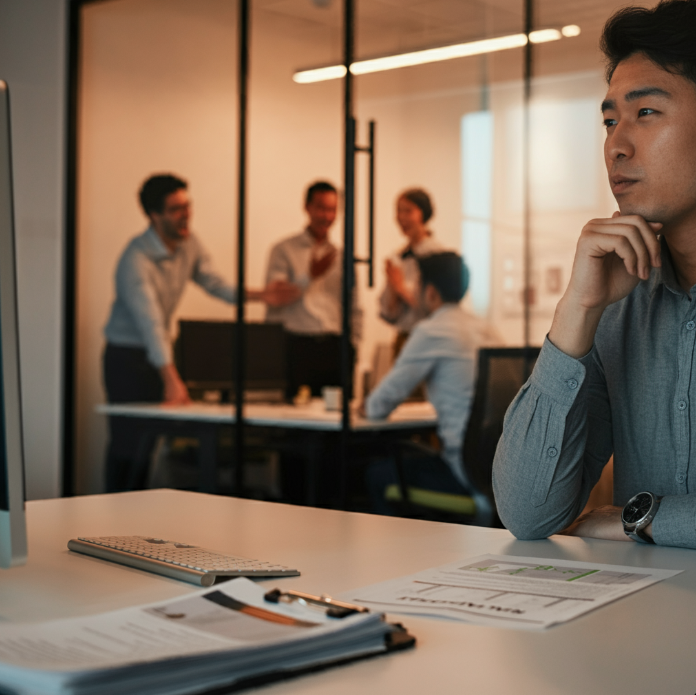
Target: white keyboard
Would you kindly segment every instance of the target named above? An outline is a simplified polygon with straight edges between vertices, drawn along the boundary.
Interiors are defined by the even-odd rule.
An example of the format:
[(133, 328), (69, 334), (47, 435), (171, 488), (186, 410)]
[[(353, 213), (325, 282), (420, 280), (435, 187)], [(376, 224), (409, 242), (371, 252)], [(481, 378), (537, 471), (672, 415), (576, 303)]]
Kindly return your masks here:
[(280, 577), (301, 575), (298, 570), (261, 561), (227, 555), (203, 548), (182, 543), (144, 536), (109, 536), (105, 537), (80, 537), (69, 541), (67, 546), (70, 550), (171, 577), (203, 586), (210, 586), (217, 580), (225, 580), (237, 576), (256, 577)]

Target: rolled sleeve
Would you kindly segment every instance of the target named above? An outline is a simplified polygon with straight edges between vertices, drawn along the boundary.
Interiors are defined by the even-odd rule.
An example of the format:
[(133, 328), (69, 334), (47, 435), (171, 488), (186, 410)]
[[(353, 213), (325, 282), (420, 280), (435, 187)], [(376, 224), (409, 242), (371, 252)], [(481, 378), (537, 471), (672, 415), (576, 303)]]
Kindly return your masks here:
[(299, 273), (295, 272), (292, 264), (285, 251), (285, 246), (287, 242), (282, 242), (273, 247), (270, 254), (269, 259), (266, 276), (266, 284), (276, 281), (283, 280), (290, 282), (298, 286), (303, 292), (307, 290), (311, 282), (311, 278), (308, 271)]
[(226, 282), (218, 273), (214, 271), (210, 257), (203, 247), (198, 243), (197, 259), (194, 267), (194, 271), (192, 277), (193, 281), (201, 287), (209, 294), (230, 303), (236, 302), (237, 296), (236, 288)]
[(594, 355), (590, 353), (578, 361), (562, 352), (546, 339), (532, 375), (508, 409), (493, 466), (493, 487), (501, 520), (516, 537), (525, 539), (544, 538), (562, 529), (577, 517), (610, 454), (610, 437), (605, 430), (592, 436), (599, 439), (590, 446), (592, 450), (587, 456), (588, 440), (587, 424), (588, 400), (602, 399), (601, 377), (588, 384), (588, 374), (595, 370)]

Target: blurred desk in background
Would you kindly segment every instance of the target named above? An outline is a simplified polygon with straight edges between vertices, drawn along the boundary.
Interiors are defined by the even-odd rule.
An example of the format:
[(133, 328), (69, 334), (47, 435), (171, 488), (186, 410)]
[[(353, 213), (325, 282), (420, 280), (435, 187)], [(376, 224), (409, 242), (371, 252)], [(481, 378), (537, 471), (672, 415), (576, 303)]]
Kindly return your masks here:
[[(148, 442), (162, 435), (195, 437), (199, 441), (198, 462), (200, 473), (199, 491), (213, 493), (218, 492), (217, 477), (218, 456), (217, 445), (220, 427), (236, 423), (235, 405), (227, 404), (214, 404), (195, 402), (187, 405), (135, 404), (104, 404), (97, 406), (96, 412), (110, 416), (137, 418), (141, 425), (141, 450), (149, 452)], [(327, 451), (327, 444), (341, 432), (341, 412), (327, 411), (321, 399), (314, 399), (304, 406), (250, 403), (244, 407), (244, 421), (247, 426), (302, 434), (307, 453), (305, 489), (305, 504), (312, 505), (317, 503), (317, 477), (322, 464), (322, 452)], [(368, 442), (378, 437), (382, 446), (390, 439), (402, 438), (411, 434), (432, 432), (437, 424), (437, 415), (429, 402), (403, 403), (386, 420), (369, 420), (354, 414), (350, 434), (351, 442)], [(139, 458), (131, 479), (134, 488), (143, 479), (151, 461)]]

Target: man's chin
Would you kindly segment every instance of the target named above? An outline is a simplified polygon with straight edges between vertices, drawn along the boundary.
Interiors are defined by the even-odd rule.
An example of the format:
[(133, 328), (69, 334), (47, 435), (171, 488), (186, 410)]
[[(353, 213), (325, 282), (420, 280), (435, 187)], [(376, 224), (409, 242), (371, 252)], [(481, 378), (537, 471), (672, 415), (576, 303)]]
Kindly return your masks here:
[(622, 216), (638, 215), (647, 221), (655, 221), (658, 219), (656, 211), (650, 206), (638, 204), (633, 204), (626, 202), (619, 202), (619, 211)]

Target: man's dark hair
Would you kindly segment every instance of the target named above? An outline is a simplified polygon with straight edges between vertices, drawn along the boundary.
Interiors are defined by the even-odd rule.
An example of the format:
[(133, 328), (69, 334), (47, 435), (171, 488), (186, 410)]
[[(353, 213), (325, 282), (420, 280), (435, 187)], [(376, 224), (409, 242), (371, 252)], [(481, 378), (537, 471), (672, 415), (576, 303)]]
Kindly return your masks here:
[(305, 205), (311, 203), (313, 198), (316, 193), (327, 193), (329, 192), (338, 194), (335, 186), (326, 181), (316, 181), (307, 188), (305, 199)]
[(171, 174), (160, 174), (152, 176), (145, 181), (139, 192), (139, 200), (146, 215), (150, 215), (152, 212), (159, 213), (163, 212), (166, 197), (177, 190), (189, 188), (187, 182)]
[(434, 207), (428, 193), (424, 190), (420, 188), (413, 188), (402, 192), (399, 198), (404, 198), (416, 206), (421, 210), (423, 223), (428, 222), (432, 217), (434, 213)]
[(607, 60), (606, 76), (609, 81), (619, 63), (637, 53), (642, 53), (661, 68), (671, 73), (680, 75), (696, 83), (696, 0), (664, 0), (652, 8), (627, 7), (616, 12), (606, 23), (603, 31), (600, 46)]
[(443, 252), (417, 258), (421, 279), (421, 285), (423, 289), (428, 285), (432, 285), (439, 293), (444, 303), (458, 303), (464, 296), (469, 286), (469, 271), (461, 256), (454, 252)]

